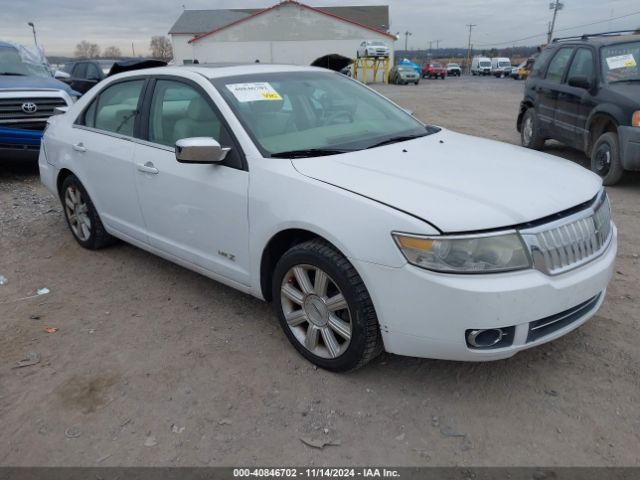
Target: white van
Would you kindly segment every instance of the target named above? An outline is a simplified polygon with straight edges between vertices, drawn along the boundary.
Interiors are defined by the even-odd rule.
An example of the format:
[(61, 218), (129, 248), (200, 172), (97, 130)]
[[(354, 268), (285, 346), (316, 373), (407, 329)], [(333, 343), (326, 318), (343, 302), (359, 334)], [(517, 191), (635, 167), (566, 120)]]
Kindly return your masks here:
[(506, 57), (495, 57), (491, 59), (491, 64), (492, 72), (495, 76), (500, 78), (505, 77), (510, 75), (512, 67), (510, 59)]
[(491, 74), (491, 65), (492, 67), (491, 59), (487, 57), (477, 56), (472, 58), (472, 62), (471, 71), (472, 75), (487, 75)]

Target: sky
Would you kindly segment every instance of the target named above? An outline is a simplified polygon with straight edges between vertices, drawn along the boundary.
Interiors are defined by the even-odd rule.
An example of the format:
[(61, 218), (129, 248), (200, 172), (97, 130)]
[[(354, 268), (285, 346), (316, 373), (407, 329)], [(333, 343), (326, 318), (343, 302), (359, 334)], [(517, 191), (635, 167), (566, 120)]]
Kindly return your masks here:
[[(78, 42), (85, 40), (99, 44), (102, 49), (112, 45), (119, 47), (126, 56), (132, 53), (132, 42), (136, 54), (148, 54), (150, 37), (166, 34), (183, 9), (252, 8), (272, 6), (277, 0), (118, 0), (105, 1), (84, 0), (0, 0), (0, 39), (33, 45), (33, 35), (27, 22), (33, 22), (36, 27), (38, 41), (48, 55), (72, 55)], [(466, 47), (468, 39), (468, 23), (476, 24), (471, 38), (475, 48), (508, 47), (514, 45), (535, 45), (542, 42), (552, 13), (549, 9), (549, 0), (302, 0), (312, 6), (356, 5), (369, 4), (390, 6), (391, 32), (402, 34), (395, 48), (403, 50), (405, 41), (404, 32), (412, 32), (408, 42), (409, 48), (429, 48), (430, 44), (435, 48), (439, 39), (439, 47)], [(566, 7), (559, 12), (556, 24), (557, 37), (611, 30), (634, 29), (640, 27), (640, 0), (562, 0)], [(593, 25), (571, 28), (597, 22)], [(626, 18), (616, 18), (634, 13)]]

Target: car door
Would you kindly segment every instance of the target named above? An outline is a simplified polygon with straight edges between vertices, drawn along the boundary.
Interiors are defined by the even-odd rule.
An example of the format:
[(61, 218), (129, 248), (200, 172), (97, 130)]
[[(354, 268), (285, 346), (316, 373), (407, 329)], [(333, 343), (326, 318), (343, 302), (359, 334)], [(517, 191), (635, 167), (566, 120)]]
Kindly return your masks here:
[(138, 202), (133, 165), (134, 139), (146, 78), (119, 81), (102, 90), (88, 105), (75, 122), (68, 140), (74, 173), (80, 178), (95, 204), (103, 222), (108, 229), (115, 230), (122, 236), (142, 242), (147, 241), (142, 215)]
[[(218, 110), (207, 93), (198, 86), (186, 80), (174, 78), (161, 78), (154, 82), (153, 91), (147, 97), (145, 142), (137, 144), (135, 154), (136, 184), (150, 244), (160, 251), (212, 273), (249, 286), (249, 254), (248, 199), (249, 173), (244, 167), (243, 154)], [(231, 150), (222, 164), (185, 164), (176, 162), (175, 146), (176, 140), (193, 137), (212, 137)]]
[(79, 62), (75, 64), (71, 73), (70, 85), (72, 89), (84, 94), (88, 91), (90, 87), (86, 82), (87, 70), (87, 62)]
[(98, 83), (99, 83), (102, 78), (101, 72), (96, 64), (90, 61), (87, 65), (86, 80), (85, 79), (87, 91)]
[(592, 87), (595, 83), (595, 59), (593, 50), (587, 47), (583, 47), (576, 50), (565, 78), (559, 88), (556, 111), (556, 121), (562, 134), (565, 143), (578, 148), (584, 148), (587, 118), (596, 101), (592, 94), (593, 89), (569, 84), (574, 80), (586, 80)]
[(554, 139), (561, 140), (564, 136), (565, 132), (561, 118), (557, 119), (560, 123), (556, 123), (556, 112), (558, 93), (567, 67), (571, 58), (574, 48), (572, 47), (563, 47), (557, 51), (549, 63), (544, 76), (537, 84), (538, 104), (538, 109), (537, 114), (543, 130), (550, 131)]

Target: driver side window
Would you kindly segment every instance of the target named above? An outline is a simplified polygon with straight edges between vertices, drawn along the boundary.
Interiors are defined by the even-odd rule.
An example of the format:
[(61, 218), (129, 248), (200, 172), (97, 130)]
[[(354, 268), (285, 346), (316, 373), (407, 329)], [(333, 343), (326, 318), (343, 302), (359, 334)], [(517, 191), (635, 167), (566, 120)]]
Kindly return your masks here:
[[(224, 146), (233, 146), (232, 139), (219, 114), (201, 93), (188, 84), (171, 80), (158, 80), (155, 85), (150, 111), (148, 141), (173, 148), (178, 140), (187, 138), (200, 137), (209, 137), (214, 139)], [(235, 147), (228, 154), (224, 164), (236, 168), (241, 167), (241, 162)]]

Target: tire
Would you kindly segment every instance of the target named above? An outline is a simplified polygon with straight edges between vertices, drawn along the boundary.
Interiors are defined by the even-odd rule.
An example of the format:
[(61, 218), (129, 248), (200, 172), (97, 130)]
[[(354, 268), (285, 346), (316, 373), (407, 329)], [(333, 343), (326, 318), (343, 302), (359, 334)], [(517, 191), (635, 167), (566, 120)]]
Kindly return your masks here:
[(604, 185), (608, 186), (618, 183), (624, 174), (624, 170), (621, 163), (618, 137), (616, 133), (612, 132), (607, 132), (600, 136), (594, 145), (591, 155), (591, 170), (602, 178)]
[(416, 87), (418, 85), (419, 85), (419, 80), (415, 82)]
[(115, 242), (115, 238), (106, 232), (95, 207), (91, 199), (83, 185), (75, 175), (70, 175), (63, 181), (60, 193), (60, 197), (66, 221), (69, 228), (76, 241), (83, 247), (87, 249), (94, 250), (103, 248)]
[(521, 128), (521, 145), (524, 147), (536, 150), (540, 150), (544, 147), (545, 139), (540, 135), (535, 111), (534, 107), (527, 109), (523, 117)]
[[(342, 372), (360, 368), (381, 353), (383, 349), (380, 331), (374, 306), (364, 283), (350, 262), (330, 244), (321, 240), (311, 240), (293, 247), (280, 258), (274, 271), (272, 295), (274, 308), (287, 338), (301, 355), (314, 364), (329, 371)], [(318, 272), (325, 273), (324, 281), (317, 285)], [(331, 306), (330, 299), (339, 299)]]

